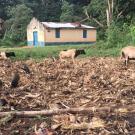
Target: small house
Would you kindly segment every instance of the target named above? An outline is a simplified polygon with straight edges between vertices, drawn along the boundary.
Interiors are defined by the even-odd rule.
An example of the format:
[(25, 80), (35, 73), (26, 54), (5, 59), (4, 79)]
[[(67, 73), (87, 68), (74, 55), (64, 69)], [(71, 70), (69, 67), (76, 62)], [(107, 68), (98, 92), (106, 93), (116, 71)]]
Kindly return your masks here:
[(41, 22), (39, 21), (35, 18), (33, 18), (30, 22), (28, 26), (27, 27), (27, 40), (28, 46), (38, 46), (53, 45), (58, 44), (75, 43), (92, 43), (96, 42), (96, 28), (91, 26), (84, 25), (79, 23), (72, 23), (48, 22)]

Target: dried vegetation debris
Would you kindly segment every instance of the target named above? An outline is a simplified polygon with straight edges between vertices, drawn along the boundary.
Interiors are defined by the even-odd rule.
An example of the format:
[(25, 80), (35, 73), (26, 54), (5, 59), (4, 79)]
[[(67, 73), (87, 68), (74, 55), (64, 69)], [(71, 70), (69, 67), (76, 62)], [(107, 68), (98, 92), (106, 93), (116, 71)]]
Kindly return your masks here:
[[(123, 108), (113, 112), (106, 112), (96, 113), (95, 107), (115, 106), (134, 105), (135, 103), (135, 67), (134, 63), (130, 63), (127, 68), (116, 58), (94, 58), (81, 59), (77, 59), (75, 65), (72, 64), (72, 62), (64, 62), (60, 63), (58, 60), (54, 61), (51, 59), (46, 59), (42, 61), (38, 62), (33, 60), (23, 61), (17, 61), (5, 60), (1, 61), (0, 66), (0, 76), (1, 84), (0, 91), (1, 99), (6, 99), (8, 106), (0, 107), (0, 111), (21, 110), (32, 110), (55, 109), (60, 109), (78, 107), (85, 107), (83, 108), (93, 107), (93, 113), (87, 114), (65, 114), (55, 115), (47, 119), (42, 118), (32, 119), (22, 119), (20, 120), (16, 118), (5, 126), (1, 126), (0, 130), (4, 135), (9, 133), (10, 131), (15, 132), (19, 134), (30, 134), (34, 133), (34, 127), (36, 124), (39, 125), (43, 122), (46, 122), (45, 133), (40, 133), (40, 126), (37, 126), (35, 133), (40, 134), (46, 135), (53, 134), (74, 134), (79, 135), (83, 134), (96, 135), (130, 134), (132, 135), (135, 130), (135, 125), (134, 114), (130, 113), (127, 108)], [(12, 88), (10, 87), (12, 79), (12, 74), (17, 71), (20, 77), (20, 79), (17, 88)], [(24, 64), (28, 64), (27, 65), (29, 69), (29, 73), (24, 70)], [(19, 127), (18, 129), (15, 127)]]

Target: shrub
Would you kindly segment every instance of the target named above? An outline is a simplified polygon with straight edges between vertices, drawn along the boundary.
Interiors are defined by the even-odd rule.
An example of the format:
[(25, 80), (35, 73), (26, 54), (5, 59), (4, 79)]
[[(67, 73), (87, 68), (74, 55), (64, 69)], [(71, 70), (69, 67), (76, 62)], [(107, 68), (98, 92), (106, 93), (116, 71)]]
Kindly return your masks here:
[(0, 47), (13, 47), (14, 46), (14, 42), (13, 41), (9, 39), (3, 40), (1, 38), (0, 43)]
[(133, 44), (135, 44), (135, 26), (130, 26), (130, 32), (132, 41), (130, 42)]
[(121, 40), (120, 36), (121, 36), (120, 32), (120, 28), (115, 25), (111, 25), (107, 30), (106, 32), (107, 40), (107, 46), (108, 48), (117, 47), (117, 45), (120, 41)]
[(106, 48), (111, 48), (116, 47), (120, 48), (126, 45), (131, 43), (132, 39), (131, 41), (130, 27), (126, 24), (123, 24), (123, 26), (117, 26), (116, 24), (113, 24), (107, 29), (106, 34), (106, 38), (107, 36), (106, 41), (107, 45), (106, 43)]

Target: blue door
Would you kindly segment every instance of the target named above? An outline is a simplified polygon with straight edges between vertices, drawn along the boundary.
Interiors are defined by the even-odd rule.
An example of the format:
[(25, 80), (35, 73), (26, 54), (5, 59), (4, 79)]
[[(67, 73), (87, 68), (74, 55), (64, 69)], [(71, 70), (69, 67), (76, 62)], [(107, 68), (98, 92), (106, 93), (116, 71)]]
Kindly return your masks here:
[(38, 45), (38, 35), (37, 31), (34, 31), (33, 34), (33, 45), (36, 46)]

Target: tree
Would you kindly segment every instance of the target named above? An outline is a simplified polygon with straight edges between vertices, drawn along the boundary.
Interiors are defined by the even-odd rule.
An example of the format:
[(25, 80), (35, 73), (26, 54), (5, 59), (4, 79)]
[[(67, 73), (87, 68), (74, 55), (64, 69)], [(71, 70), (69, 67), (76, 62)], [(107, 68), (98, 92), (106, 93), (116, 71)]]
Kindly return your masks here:
[(61, 10), (61, 0), (56, 0), (58, 1), (54, 0), (24, 0), (26, 5), (33, 10), (33, 13), (34, 17), (38, 18), (41, 21), (58, 21), (60, 20)]
[(113, 22), (117, 22), (122, 20), (124, 24), (125, 21), (131, 21), (131, 18), (134, 18), (135, 6), (134, 8), (135, 1), (133, 0), (127, 0), (129, 1), (123, 0), (106, 0), (102, 1), (98, 0), (92, 0), (89, 5), (85, 6), (84, 11), (85, 9), (85, 15), (87, 19), (92, 20), (94, 21), (92, 22), (97, 22), (95, 23), (99, 25), (97, 26), (103, 27), (107, 27), (105, 26), (109, 27)]
[(89, 5), (88, 4), (92, 1), (90, 0), (66, 0), (71, 4), (80, 5), (80, 7), (83, 6)]
[(8, 14), (10, 17), (10, 19), (6, 21), (7, 31), (6, 29), (7, 33), (6, 31), (6, 36), (10, 37), (12, 40), (17, 41), (25, 41), (26, 39), (26, 30), (27, 26), (30, 21), (31, 20), (33, 11), (29, 8), (27, 7), (23, 4), (19, 5), (18, 5), (12, 8), (8, 13)]
[[(134, 15), (135, 9), (135, 0), (102, 0), (104, 1), (98, 0), (0, 0), (0, 18), (6, 22), (5, 28), (6, 30), (6, 34), (4, 35), (7, 35), (12, 38), (20, 40), (22, 38), (23, 40), (25, 36), (23, 36), (24, 31), (22, 30), (26, 30), (26, 27), (28, 23), (29, 22), (33, 11), (33, 16), (40, 20), (41, 21), (60, 21), (73, 22), (78, 21), (85, 24), (92, 25), (98, 28), (98, 35), (101, 34), (103, 39), (106, 35), (105, 34), (107, 29), (112, 30), (113, 28), (122, 27), (125, 22), (128, 25), (133, 25), (134, 27), (135, 17), (135, 13)], [(2, 29), (1, 34), (0, 32), (2, 38), (3, 36), (4, 30)], [(21, 34), (20, 38), (16, 36), (20, 35), (17, 33), (21, 33)], [(19, 5), (24, 5), (24, 6), (20, 8)], [(117, 27), (113, 26), (117, 24)], [(26, 18), (26, 23), (25, 21)], [(111, 27), (110, 29), (108, 28)]]
[(107, 6), (106, 10), (107, 22), (107, 24), (108, 28), (111, 24), (113, 20), (113, 15), (114, 11), (113, 13), (114, 9), (114, 0), (107, 0)]
[(73, 12), (74, 14), (73, 5), (74, 4), (68, 4), (70, 3), (64, 0), (62, 4), (62, 13), (60, 17), (60, 19), (63, 23), (65, 20), (65, 22), (69, 21), (67, 22), (72, 22), (74, 19)]
[(77, 4), (78, 5), (72, 4), (71, 4), (68, 2), (64, 0), (62, 4), (62, 11), (61, 15), (60, 20), (64, 22), (64, 21), (67, 22), (73, 22), (82, 20), (83, 16), (82, 18), (83, 14), (83, 8), (81, 6)]

